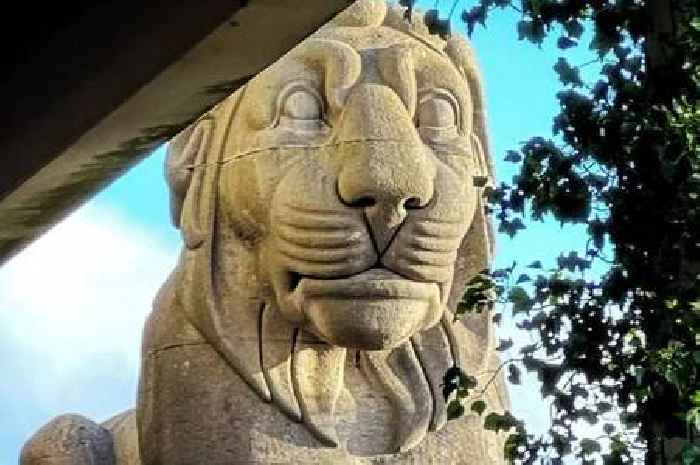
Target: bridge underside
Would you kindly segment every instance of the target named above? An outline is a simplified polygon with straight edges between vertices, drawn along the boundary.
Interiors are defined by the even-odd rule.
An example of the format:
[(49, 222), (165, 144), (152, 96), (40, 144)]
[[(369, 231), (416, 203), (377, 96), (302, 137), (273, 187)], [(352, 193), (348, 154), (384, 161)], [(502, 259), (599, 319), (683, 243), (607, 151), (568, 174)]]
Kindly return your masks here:
[(302, 8), (297, 0), (209, 0), (164, 1), (50, 2), (38, 11), (35, 3), (29, 2), (5, 22), (0, 48), (10, 69), (4, 73), (0, 94), (6, 121), (0, 127), (0, 143), (4, 152), (0, 162), (0, 264), (5, 261), (192, 121), (345, 8), (351, 0), (305, 0)]

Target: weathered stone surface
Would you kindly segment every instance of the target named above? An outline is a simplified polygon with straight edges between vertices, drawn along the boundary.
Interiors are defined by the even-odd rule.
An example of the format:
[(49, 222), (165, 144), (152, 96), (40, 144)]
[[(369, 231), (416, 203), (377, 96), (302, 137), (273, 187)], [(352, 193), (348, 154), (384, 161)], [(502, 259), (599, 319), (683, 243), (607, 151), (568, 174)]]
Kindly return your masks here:
[(115, 457), (115, 463), (119, 465), (141, 465), (140, 457), (138, 445), (138, 434), (135, 411), (131, 409), (115, 416), (103, 423), (101, 426), (110, 431), (113, 439)]
[(57, 417), (40, 429), (24, 446), (21, 452), (20, 461), (21, 465), (115, 465), (112, 437), (110, 431), (85, 418), (78, 415), (65, 414)]
[[(488, 313), (455, 323), (452, 313), (469, 278), (489, 264), (493, 241), (482, 203), (484, 184), (492, 179), (479, 78), (469, 46), (459, 36), (445, 41), (428, 33), (419, 17), (407, 24), (401, 10), (373, 0), (361, 0), (180, 134), (170, 145), (166, 170), (171, 192), (172, 219), (182, 232), (185, 245), (178, 266), (161, 289), (144, 332), (139, 398), (136, 411), (104, 424), (114, 433), (118, 465), (134, 465), (134, 420), (137, 425), (141, 464), (154, 465), (307, 463), (352, 464), (501, 464), (501, 438), (482, 429), (482, 419), (472, 414), (448, 423), (440, 386), (446, 370), (456, 364), (488, 381), (497, 365)], [(508, 400), (499, 376), (484, 394), (491, 408), (504, 409)]]

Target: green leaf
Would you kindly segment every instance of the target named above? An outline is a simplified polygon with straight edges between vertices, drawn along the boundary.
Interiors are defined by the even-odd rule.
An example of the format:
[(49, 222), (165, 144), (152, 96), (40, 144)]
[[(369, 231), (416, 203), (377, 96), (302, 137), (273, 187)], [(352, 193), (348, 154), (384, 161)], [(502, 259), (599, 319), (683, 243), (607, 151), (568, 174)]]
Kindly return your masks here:
[(540, 47), (546, 34), (544, 27), (544, 23), (540, 20), (522, 20), (517, 23), (517, 29), (519, 40), (526, 39)]
[(579, 39), (583, 33), (584, 29), (583, 25), (579, 21), (575, 20), (571, 20), (564, 23), (564, 27), (569, 37), (575, 39)]
[(534, 353), (537, 349), (539, 345), (540, 344), (534, 343), (533, 344), (527, 345), (522, 347), (519, 352), (522, 354), (530, 354)]
[(489, 180), (488, 176), (473, 176), (473, 183), (474, 187), (485, 187)]
[(504, 159), (504, 161), (515, 163), (521, 162), (522, 158), (522, 157), (518, 151), (512, 150), (508, 150)]
[(556, 73), (557, 73), (562, 84), (566, 86), (570, 85), (574, 87), (579, 87), (583, 86), (583, 82), (581, 79), (579, 69), (570, 65), (565, 58), (560, 57), (557, 61), (553, 68)]
[(526, 444), (526, 437), (524, 434), (517, 432), (519, 433), (513, 433), (508, 436), (504, 444), (504, 458), (510, 463), (514, 463), (520, 456), (520, 448)]
[(512, 339), (508, 338), (509, 339), (500, 339), (498, 345), (495, 350), (499, 351), (503, 351), (507, 350), (513, 346), (513, 342)]
[(453, 392), (457, 390), (460, 386), (460, 379), (463, 375), (462, 369), (457, 366), (453, 366), (447, 370), (443, 376), (443, 396), (446, 401)]
[(447, 416), (448, 420), (457, 419), (463, 415), (465, 410), (463, 405), (457, 400), (451, 400), (447, 405)]
[(496, 325), (500, 325), (502, 321), (502, 313), (498, 312), (498, 313), (493, 314), (492, 319), (492, 323)]
[(609, 412), (613, 410), (613, 405), (607, 402), (598, 402), (596, 405), (599, 414), (604, 414)]
[(508, 301), (512, 303), (513, 307), (512, 311), (513, 315), (529, 312), (531, 308), (533, 303), (530, 298), (526, 291), (522, 287), (518, 286), (514, 286), (508, 293)]
[(571, 39), (571, 38), (564, 36), (562, 36), (558, 38), (557, 43), (557, 47), (563, 50), (568, 49), (574, 47), (578, 45), (577, 41)]
[(697, 31), (700, 31), (700, 17), (694, 17), (690, 22), (690, 26)]
[(530, 0), (530, 5), (532, 13), (533, 16), (537, 16), (539, 15), (541, 10), (542, 0)]
[(601, 451), (601, 445), (596, 440), (585, 438), (580, 441), (579, 445), (583, 454), (588, 455), (596, 453)]
[(521, 383), (521, 376), (520, 369), (515, 365), (511, 363), (508, 367), (508, 376), (507, 378), (510, 383), (516, 385), (520, 385)]
[(516, 235), (517, 231), (525, 229), (525, 225), (520, 218), (517, 217), (512, 220), (504, 219), (499, 223), (498, 233), (506, 233), (511, 239)]
[(504, 414), (500, 414), (493, 412), (487, 415), (484, 421), (484, 428), (488, 430), (496, 432), (503, 431), (508, 431), (512, 428), (522, 429), (523, 427), (522, 422), (518, 421), (510, 412), (506, 411)]
[(686, 415), (686, 421), (689, 425), (693, 425), (696, 430), (700, 430), (700, 407), (694, 407), (689, 410)]
[(466, 388), (467, 389), (472, 389), (478, 386), (478, 381), (475, 377), (470, 375), (463, 374), (460, 378), (460, 384)]
[(598, 54), (601, 59), (610, 52), (617, 43), (617, 38), (602, 31), (598, 28), (596, 28), (596, 31), (592, 40), (589, 47), (590, 50), (596, 50)]
[(681, 452), (682, 462), (683, 465), (700, 465), (700, 445), (690, 444), (685, 444)]
[(478, 414), (478, 415), (482, 415), (486, 408), (486, 403), (482, 400), (476, 400), (478, 401), (474, 401), (471, 405), (470, 410)]

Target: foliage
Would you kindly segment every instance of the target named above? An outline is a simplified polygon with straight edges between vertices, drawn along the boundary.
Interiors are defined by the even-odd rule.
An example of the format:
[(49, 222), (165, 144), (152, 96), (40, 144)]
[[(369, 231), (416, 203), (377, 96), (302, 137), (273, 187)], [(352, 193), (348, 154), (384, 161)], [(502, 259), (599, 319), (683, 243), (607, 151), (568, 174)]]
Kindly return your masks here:
[[(515, 27), (518, 38), (540, 46), (547, 35), (558, 34), (557, 44), (563, 53), (577, 46), (587, 27), (594, 31), (590, 48), (596, 51), (603, 69), (596, 83), (584, 83), (578, 68), (561, 57), (554, 67), (563, 87), (556, 95), (562, 110), (553, 120), (553, 137), (534, 137), (506, 155), (506, 161), (519, 164), (519, 175), (490, 192), (490, 209), (501, 231), (512, 236), (525, 227), (526, 216), (539, 221), (551, 215), (562, 223), (586, 224), (589, 238), (580, 254), (575, 250), (559, 256), (555, 269), (544, 271), (540, 260), (519, 271), (516, 265), (477, 276), (470, 283), (457, 312), (482, 312), (496, 302), (509, 305), (520, 328), (533, 334), (538, 342), (520, 349), (520, 357), (504, 361), (511, 382), (520, 382), (520, 367), (537, 374), (543, 396), (552, 403), (551, 425), (547, 434), (539, 438), (526, 432), (525, 425), (507, 412), (486, 415), (485, 428), (508, 433), (504, 452), (507, 459), (527, 464), (538, 462), (558, 464), (569, 454), (582, 463), (700, 463), (700, 448), (696, 438), (700, 425), (700, 295), (699, 219), (700, 153), (700, 3), (688, 0), (665, 1), (649, 0), (474, 0), (461, 16), (470, 35), (496, 9), (515, 8), (522, 14)], [(466, 412), (459, 402), (475, 389), (474, 380), (455, 367), (445, 378), (445, 396), (462, 392), (450, 404), (452, 418)], [(449, 22), (432, 10), (425, 17), (430, 29), (446, 35)], [(601, 424), (602, 437), (576, 437), (576, 423)], [(605, 276), (590, 276), (590, 266), (599, 259), (610, 265)], [(672, 438), (684, 438), (682, 453), (673, 456), (666, 448)], [(488, 408), (482, 399), (473, 402), (470, 411), (481, 416)], [(658, 11), (671, 11), (667, 19)]]

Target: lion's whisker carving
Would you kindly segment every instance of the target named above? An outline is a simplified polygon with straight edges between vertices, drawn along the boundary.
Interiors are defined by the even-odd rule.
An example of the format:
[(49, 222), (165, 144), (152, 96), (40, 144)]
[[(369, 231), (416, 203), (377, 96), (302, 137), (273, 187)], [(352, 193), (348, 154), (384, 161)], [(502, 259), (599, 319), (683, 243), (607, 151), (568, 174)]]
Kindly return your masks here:
[(283, 203), (279, 206), (292, 212), (299, 212), (303, 214), (312, 214), (327, 215), (333, 217), (339, 217), (344, 218), (350, 216), (346, 213), (344, 213), (335, 208), (327, 209), (317, 207), (288, 204)]
[(451, 265), (456, 257), (456, 252), (453, 253), (436, 255), (435, 253), (431, 252), (426, 253), (417, 251), (407, 251), (401, 258), (410, 264), (431, 266), (436, 267), (447, 267)]
[(455, 241), (447, 239), (431, 237), (425, 237), (423, 241), (419, 236), (414, 236), (412, 240), (406, 244), (408, 246), (420, 250), (438, 253), (453, 253), (455, 250)]
[(280, 206), (279, 215), (285, 217), (286, 220), (290, 221), (313, 222), (317, 222), (325, 224), (329, 222), (340, 222), (347, 225), (349, 221), (356, 220), (356, 216), (335, 210), (324, 211), (298, 208), (291, 208), (287, 206)]
[(354, 222), (339, 220), (326, 221), (320, 220), (318, 222), (310, 221), (308, 219), (297, 222), (295, 222), (291, 219), (284, 220), (280, 218), (279, 221), (280, 225), (297, 230), (310, 231), (308, 230), (317, 231), (338, 231), (347, 230), (355, 226)]
[(455, 219), (447, 218), (431, 218), (421, 217), (420, 221), (423, 222), (434, 224), (457, 225), (463, 226), (465, 220), (457, 218)]
[(424, 236), (428, 238), (433, 237), (448, 239), (459, 240), (464, 234), (463, 227), (460, 225), (448, 225), (429, 223), (422, 223), (420, 222), (415, 224), (414, 232), (418, 238)]
[(337, 231), (338, 234), (332, 231), (316, 231), (316, 233), (312, 238), (309, 233), (301, 234), (287, 228), (281, 228), (275, 233), (279, 239), (297, 246), (314, 249), (322, 248), (323, 249), (337, 249), (364, 243), (365, 238), (362, 232), (352, 233), (345, 231)]
[(279, 252), (286, 257), (297, 261), (316, 264), (330, 264), (343, 262), (353, 257), (354, 253), (364, 248), (360, 245), (342, 249), (318, 249), (314, 250), (292, 246), (289, 244), (281, 244), (279, 248)]

